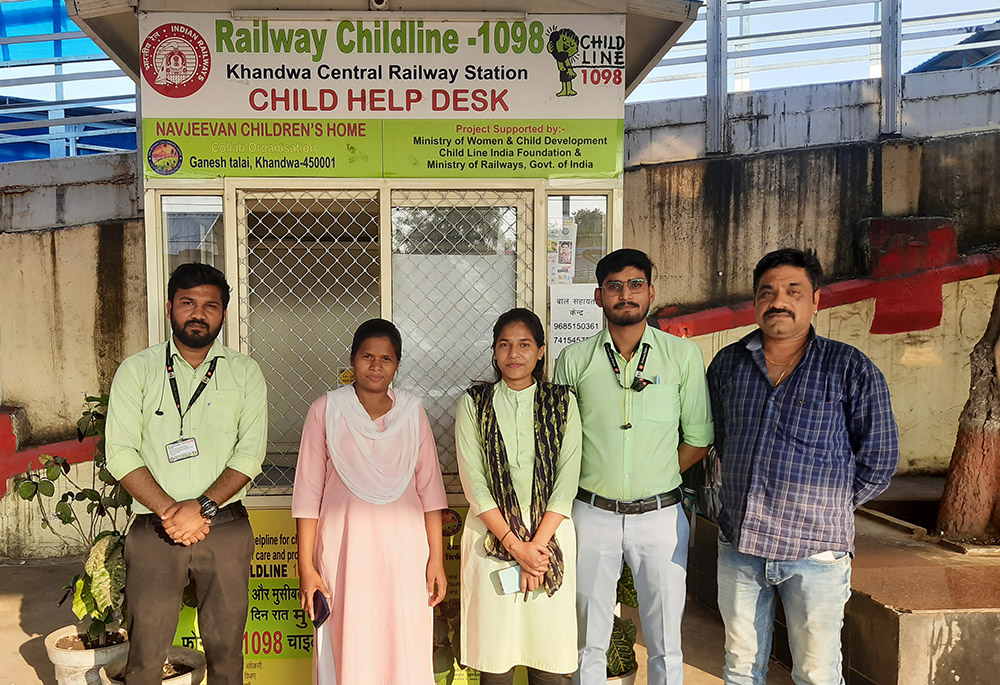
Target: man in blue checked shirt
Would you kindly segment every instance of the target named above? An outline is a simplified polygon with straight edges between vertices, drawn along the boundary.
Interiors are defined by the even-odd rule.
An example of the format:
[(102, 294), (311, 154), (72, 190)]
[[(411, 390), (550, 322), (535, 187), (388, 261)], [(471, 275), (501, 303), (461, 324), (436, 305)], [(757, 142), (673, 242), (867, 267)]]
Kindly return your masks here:
[(716, 433), (715, 445), (722, 464), (722, 511), (719, 518), (718, 603), (726, 628), (726, 661), (723, 680), (729, 685), (764, 685), (768, 666), (776, 595), (782, 597), (793, 661), (792, 676), (797, 685), (842, 685), (841, 638), (845, 604), (850, 595), (851, 558), (854, 548), (854, 509), (885, 490), (899, 461), (898, 436), (884, 375), (855, 347), (816, 335), (810, 322), (818, 309), (821, 268), (814, 252), (787, 248), (768, 253), (754, 268), (754, 305), (757, 330), (723, 349), (710, 364), (708, 376)]

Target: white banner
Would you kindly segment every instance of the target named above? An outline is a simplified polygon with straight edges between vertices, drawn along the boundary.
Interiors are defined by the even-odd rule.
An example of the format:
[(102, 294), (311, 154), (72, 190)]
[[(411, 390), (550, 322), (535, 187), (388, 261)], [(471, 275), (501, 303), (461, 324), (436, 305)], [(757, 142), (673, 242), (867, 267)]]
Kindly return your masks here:
[(427, 19), (360, 19), (302, 20), (236, 19), (227, 14), (140, 12), (142, 116), (159, 118), (322, 119), (476, 118), (481, 119), (622, 119), (624, 110), (625, 15), (527, 15), (524, 20), (492, 20), (489, 15), (473, 21), (434, 21), (430, 12)]

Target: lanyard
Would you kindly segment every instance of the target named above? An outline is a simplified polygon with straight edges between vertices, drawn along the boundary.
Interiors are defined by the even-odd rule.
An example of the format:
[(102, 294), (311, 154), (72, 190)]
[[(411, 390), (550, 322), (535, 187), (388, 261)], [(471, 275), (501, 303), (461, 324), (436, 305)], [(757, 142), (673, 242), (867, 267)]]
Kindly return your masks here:
[(611, 343), (607, 342), (604, 345), (609, 361), (618, 381), (623, 388), (631, 389), (636, 392), (640, 392), (652, 382), (642, 378), (645, 365), (651, 346), (649, 343), (643, 343), (641, 352), (636, 372), (631, 385), (627, 386), (623, 383), (621, 376), (621, 371), (616, 359)]
[(180, 436), (183, 437), (183, 423), (186, 415), (202, 393), (215, 372), (219, 357), (215, 357), (211, 362), (208, 370), (191, 397), (186, 409), (181, 410), (181, 402), (170, 350), (170, 343), (168, 342), (166, 348), (166, 369), (176, 407), (181, 421)]

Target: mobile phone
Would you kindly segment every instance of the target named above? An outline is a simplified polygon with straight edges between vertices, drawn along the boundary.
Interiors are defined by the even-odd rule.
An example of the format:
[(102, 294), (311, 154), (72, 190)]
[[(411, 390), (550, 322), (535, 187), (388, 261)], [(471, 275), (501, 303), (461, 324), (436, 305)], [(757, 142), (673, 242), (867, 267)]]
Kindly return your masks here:
[(313, 598), (313, 612), (314, 616), (313, 621), (314, 627), (318, 628), (323, 625), (330, 615), (330, 609), (326, 598), (321, 591), (317, 589), (314, 593)]
[(504, 595), (514, 594), (520, 592), (521, 568), (518, 564), (495, 572), (501, 590)]

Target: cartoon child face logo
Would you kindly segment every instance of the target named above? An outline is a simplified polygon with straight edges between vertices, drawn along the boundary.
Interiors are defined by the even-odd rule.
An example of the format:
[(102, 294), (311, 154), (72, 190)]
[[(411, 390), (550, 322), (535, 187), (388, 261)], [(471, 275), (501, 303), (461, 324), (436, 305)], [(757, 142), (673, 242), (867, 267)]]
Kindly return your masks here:
[(577, 75), (572, 65), (573, 58), (577, 55), (579, 48), (579, 38), (571, 28), (561, 28), (550, 31), (546, 47), (548, 51), (556, 61), (559, 72), (559, 79), (562, 85), (560, 90), (556, 95), (557, 97), (576, 96), (576, 92), (572, 86), (572, 82)]

